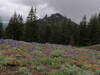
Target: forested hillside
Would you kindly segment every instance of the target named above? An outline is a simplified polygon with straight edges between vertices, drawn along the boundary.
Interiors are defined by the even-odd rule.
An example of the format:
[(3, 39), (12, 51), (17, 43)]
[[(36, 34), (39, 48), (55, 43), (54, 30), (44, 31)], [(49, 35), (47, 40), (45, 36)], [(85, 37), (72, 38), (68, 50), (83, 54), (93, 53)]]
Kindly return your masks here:
[(78, 24), (71, 20), (71, 19), (64, 16), (59, 13), (52, 14), (51, 16), (46, 15), (45, 17), (41, 18), (37, 18), (36, 14), (37, 12), (35, 11), (37, 10), (32, 7), (29, 13), (25, 22), (23, 21), (23, 17), (19, 14), (18, 14), (15, 12), (13, 16), (10, 19), (7, 27), (4, 31), (3, 28), (3, 24), (1, 20), (0, 23), (0, 38), (8, 39), (21, 40), (29, 42), (37, 42), (44, 43), (49, 42), (47, 43), (63, 44), (77, 46), (86, 46), (90, 45), (99, 44), (100, 42), (100, 14), (98, 14), (92, 15), (92, 16), (88, 22), (86, 16), (83, 17), (82, 21)]

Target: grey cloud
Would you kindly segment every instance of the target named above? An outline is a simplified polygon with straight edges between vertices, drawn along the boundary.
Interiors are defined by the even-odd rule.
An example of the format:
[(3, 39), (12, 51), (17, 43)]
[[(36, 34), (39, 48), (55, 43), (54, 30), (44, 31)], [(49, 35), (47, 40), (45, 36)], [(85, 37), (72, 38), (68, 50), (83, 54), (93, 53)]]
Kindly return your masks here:
[(84, 15), (87, 15), (88, 19), (92, 14), (96, 14), (95, 13), (100, 11), (100, 4), (99, 6), (100, 0), (48, 0), (46, 1), (50, 4), (48, 5), (51, 6), (55, 8), (55, 9), (60, 11), (62, 14), (71, 18), (75, 21), (79, 22)]
[[(69, 17), (67, 18), (72, 18), (72, 20), (76, 21), (78, 24), (79, 22), (85, 14), (88, 18), (93, 14), (95, 14), (95, 13), (100, 11), (100, 0), (2, 0), (4, 1), (0, 1), (0, 9), (4, 9), (1, 7), (3, 7), (8, 11), (4, 11), (0, 10), (0, 12), (6, 13), (4, 15), (4, 16), (6, 15), (8, 16), (9, 14), (7, 13), (11, 13), (11, 15), (13, 11), (14, 12), (16, 10), (20, 13), (21, 13), (25, 16), (23, 17), (27, 17), (24, 15), (28, 14), (29, 8), (32, 6), (37, 6), (38, 11), (38, 15), (41, 17), (42, 17), (46, 14), (51, 14), (55, 12), (59, 12), (63, 14), (63, 15)], [(6, 20), (6, 17), (3, 18)], [(7, 4), (4, 3), (6, 2)], [(9, 4), (8, 6), (6, 5)], [(10, 11), (11, 9), (12, 11)], [(8, 20), (8, 17), (7, 18)]]
[(47, 1), (39, 0), (12, 0), (13, 2), (18, 3), (29, 6), (39, 5), (42, 4), (43, 4)]
[(49, 8), (52, 8), (56, 11), (58, 11), (64, 15), (70, 17), (68, 18), (72, 18), (74, 21), (79, 22), (84, 15), (87, 15), (88, 19), (92, 14), (96, 14), (95, 13), (100, 11), (100, 4), (99, 6), (100, 0), (16, 0), (16, 1), (25, 5), (31, 5), (29, 6), (34, 5), (44, 4), (47, 3)]

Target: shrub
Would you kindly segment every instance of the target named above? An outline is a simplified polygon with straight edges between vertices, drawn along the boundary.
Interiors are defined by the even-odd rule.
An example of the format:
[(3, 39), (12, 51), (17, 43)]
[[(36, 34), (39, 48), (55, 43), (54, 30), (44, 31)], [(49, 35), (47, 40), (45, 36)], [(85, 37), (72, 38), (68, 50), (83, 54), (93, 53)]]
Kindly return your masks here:
[(50, 58), (42, 58), (41, 61), (44, 65), (45, 64), (51, 65), (52, 63), (52, 59)]
[(51, 57), (60, 57), (64, 56), (64, 51), (58, 50), (56, 50), (51, 53)]
[(27, 66), (29, 61), (30, 60), (24, 59), (20, 59), (22, 60), (17, 60), (17, 64), (20, 66)]
[(38, 61), (35, 59), (31, 59), (33, 60), (29, 60), (27, 63), (27, 64), (32, 65), (38, 65)]
[(98, 57), (95, 58), (100, 59), (100, 53), (99, 52), (96, 56)]
[(91, 68), (91, 64), (85, 63), (83, 63), (81, 67), (81, 69), (85, 70), (89, 70)]
[(100, 69), (97, 69), (95, 73), (95, 75), (100, 75)]
[(39, 56), (39, 57), (43, 55), (42, 51), (36, 50), (38, 51), (33, 51), (33, 55), (35, 56)]
[(61, 58), (42, 58), (41, 61), (44, 65), (45, 64), (51, 65), (55, 63), (56, 64), (60, 64), (64, 62), (65, 61)]
[(2, 55), (0, 55), (0, 65), (4, 64), (3, 63), (3, 60), (6, 58)]
[(64, 73), (60, 71), (59, 71), (55, 70), (57, 71), (52, 71), (47, 73), (47, 75), (64, 75)]
[(52, 61), (54, 63), (60, 64), (64, 62), (64, 59), (62, 58), (53, 58)]
[(4, 55), (0, 55), (0, 61), (1, 61), (5, 58)]
[(76, 72), (77, 74), (78, 68), (75, 66), (71, 66), (73, 65), (65, 64), (67, 65), (63, 65), (60, 70), (65, 74), (68, 75), (77, 75)]
[(20, 69), (19, 67), (19, 72), (24, 74), (27, 75), (32, 75), (31, 71), (30, 73), (29, 70), (29, 69), (25, 67), (21, 67)]
[(37, 66), (35, 66), (34, 69), (40, 72), (42, 72), (46, 71), (46, 67), (41, 65)]
[(62, 65), (63, 64), (59, 64), (53, 63), (52, 66), (53, 67), (57, 69), (59, 69)]
[(16, 58), (4, 58), (1, 62), (1, 64), (6, 65), (12, 65), (13, 63), (12, 62), (16, 61)]
[(92, 73), (92, 70), (85, 70), (78, 67), (74, 65), (73, 65), (65, 64), (67, 65), (63, 65), (60, 70), (60, 71), (64, 73), (64, 75), (95, 75), (93, 71)]

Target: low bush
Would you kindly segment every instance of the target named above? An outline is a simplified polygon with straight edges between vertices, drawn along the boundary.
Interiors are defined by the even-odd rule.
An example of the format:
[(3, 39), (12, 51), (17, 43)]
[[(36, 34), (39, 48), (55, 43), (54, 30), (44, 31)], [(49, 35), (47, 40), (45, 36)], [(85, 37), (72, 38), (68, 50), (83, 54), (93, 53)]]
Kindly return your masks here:
[(0, 55), (0, 61), (1, 61), (6, 57), (4, 55)]
[(59, 50), (55, 50), (51, 53), (51, 57), (63, 57), (64, 55), (64, 51)]
[(42, 58), (41, 61), (44, 65), (45, 64), (51, 65), (55, 63), (56, 64), (60, 64), (64, 62), (64, 59), (62, 58)]
[(32, 52), (34, 57), (35, 56), (41, 57), (43, 55), (42, 51), (37, 50)]
[(40, 66), (35, 66), (34, 69), (40, 72), (42, 72), (46, 71), (46, 67), (42, 65), (38, 65)]
[(16, 58), (7, 58), (9, 57), (5, 58), (1, 61), (0, 62), (2, 65), (17, 65), (16, 60)]
[(32, 65), (38, 65), (38, 63), (37, 59), (32, 59), (28, 61), (27, 64)]
[(29, 60), (23, 59), (19, 60), (17, 60), (17, 61), (18, 66), (22, 66), (21, 67), (29, 65), (28, 64)]
[(25, 67), (21, 67), (21, 69), (20, 67), (18, 72), (22, 73), (26, 75), (32, 75), (32, 74), (29, 70), (29, 69)]
[(40, 61), (44, 64), (46, 64), (51, 65), (52, 63), (52, 59), (50, 58), (42, 58)]
[(47, 73), (47, 75), (64, 75), (64, 73), (59, 71), (60, 70), (56, 71), (58, 70), (54, 71), (52, 71)]

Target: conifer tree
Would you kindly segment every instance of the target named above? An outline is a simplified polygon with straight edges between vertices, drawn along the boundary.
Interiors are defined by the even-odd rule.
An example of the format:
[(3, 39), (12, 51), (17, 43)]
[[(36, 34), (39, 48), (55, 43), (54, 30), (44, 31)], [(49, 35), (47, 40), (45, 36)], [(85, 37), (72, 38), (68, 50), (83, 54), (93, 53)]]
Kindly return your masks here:
[(0, 18), (0, 39), (3, 38), (4, 38), (4, 33), (2, 20)]
[(27, 18), (26, 24), (25, 25), (24, 36), (24, 40), (28, 42), (32, 42), (32, 41), (36, 42), (38, 38), (37, 36), (37, 32), (38, 28), (36, 18), (36, 9), (32, 9), (34, 8), (32, 7)]
[(23, 40), (23, 34), (24, 26), (23, 19), (21, 15), (18, 15), (18, 36), (19, 36), (18, 40)]
[(99, 18), (97, 14), (93, 16), (92, 16), (89, 23), (88, 27), (89, 33), (90, 45), (97, 44), (99, 44), (100, 42), (100, 29)]
[(22, 28), (23, 23), (22, 18), (21, 16), (18, 16), (15, 12), (13, 16), (12, 16), (6, 29), (6, 38), (11, 39), (17, 40), (21, 40), (22, 32), (23, 31)]
[(86, 19), (87, 21), (86, 17), (85, 15), (80, 23), (79, 28), (79, 41), (78, 39), (79, 45), (87, 45), (88, 43), (88, 34), (87, 27), (87, 23)]

